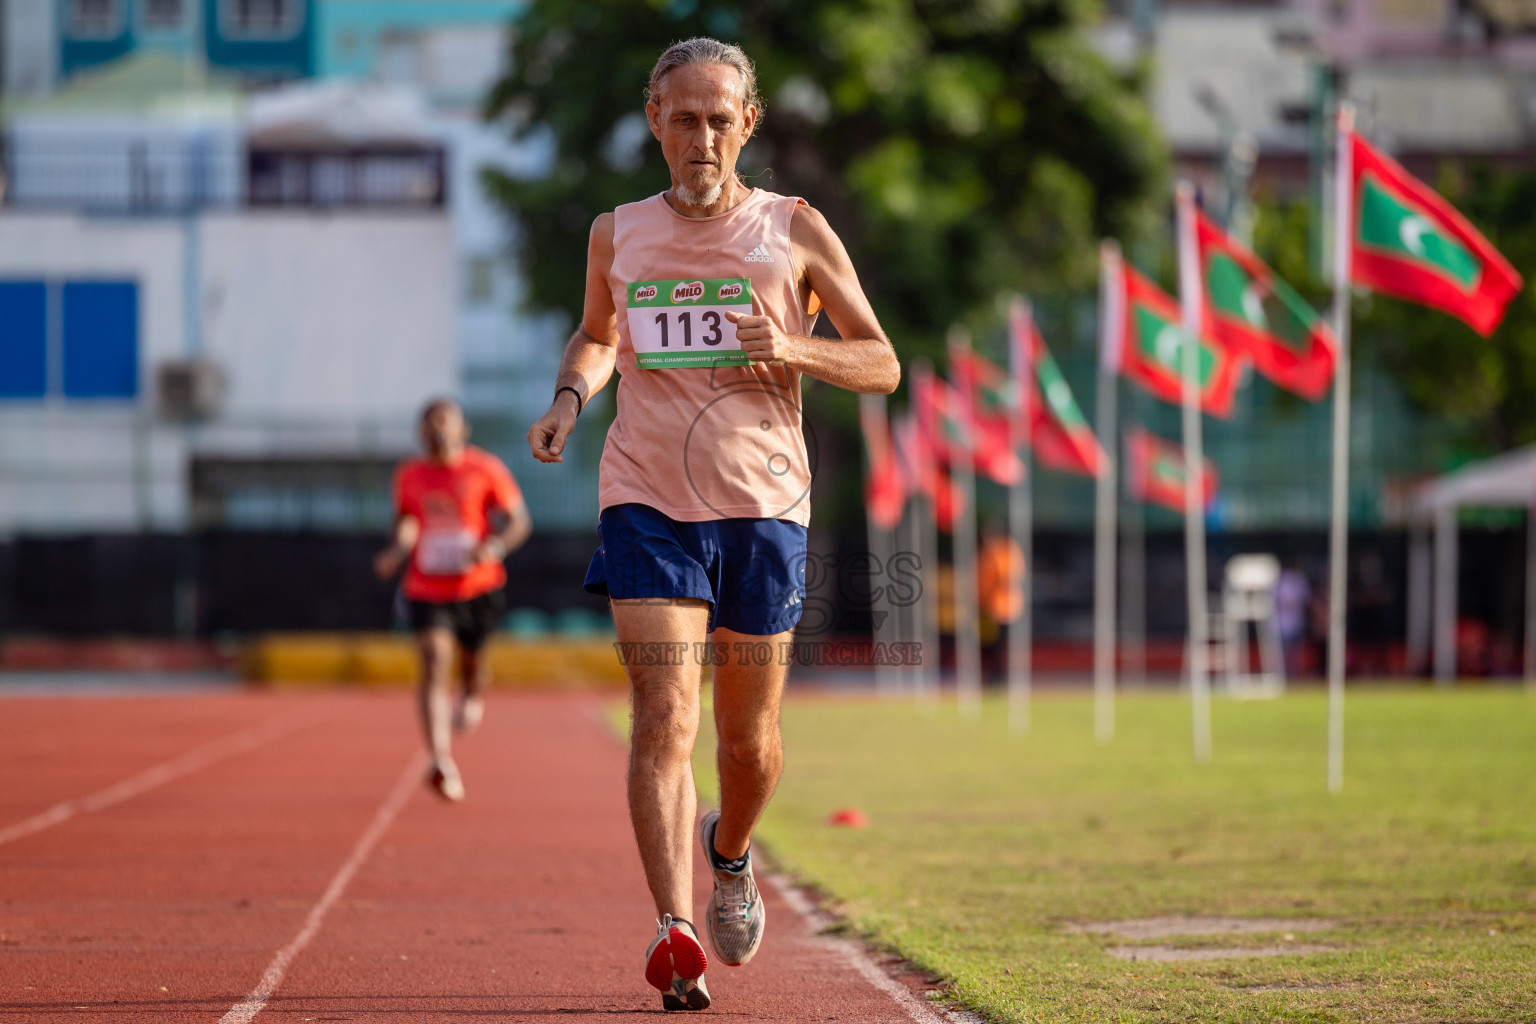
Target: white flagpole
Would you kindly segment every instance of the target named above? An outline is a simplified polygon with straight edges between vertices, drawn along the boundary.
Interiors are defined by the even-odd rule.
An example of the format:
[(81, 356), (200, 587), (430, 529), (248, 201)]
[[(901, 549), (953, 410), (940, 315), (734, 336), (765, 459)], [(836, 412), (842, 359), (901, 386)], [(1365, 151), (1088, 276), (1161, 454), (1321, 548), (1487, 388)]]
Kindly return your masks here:
[(1182, 419), (1185, 454), (1185, 527), (1189, 638), (1189, 657), (1194, 757), (1197, 763), (1207, 763), (1211, 756), (1211, 729), (1209, 679), (1207, 668), (1209, 627), (1204, 519), (1205, 501), (1201, 412), (1198, 395), (1201, 313), (1201, 279), (1194, 225), (1194, 188), (1185, 180), (1176, 186), (1177, 239), (1182, 325), (1185, 336), (1182, 345)]
[[(916, 698), (920, 705), (931, 706), (938, 704), (942, 682), (942, 648), (940, 621), (938, 518), (936, 501), (926, 496), (917, 503), (919, 517), (914, 525), (914, 533), (918, 539), (922, 593), (916, 609), (916, 629), (921, 645), (921, 665), (917, 674)], [(921, 455), (922, 464), (931, 467), (931, 452)]]
[(1334, 385), (1330, 538), (1327, 763), (1327, 786), (1330, 793), (1338, 793), (1343, 787), (1344, 683), (1346, 636), (1349, 443), (1351, 371), (1350, 366), (1350, 298), (1353, 212), (1351, 141), (1354, 125), (1354, 107), (1346, 101), (1338, 109), (1334, 219), (1332, 328), (1338, 343)]
[[(870, 607), (876, 687), (879, 696), (889, 698), (899, 691), (899, 680), (889, 657), (895, 635), (896, 622), (889, 599), (886, 572), (894, 553), (894, 532), (877, 523), (872, 506), (866, 501), (867, 554), (871, 561), (871, 594)], [(868, 452), (867, 474), (875, 471), (878, 453), (871, 440), (890, 436), (885, 395), (862, 393), (859, 397), (859, 414)]]
[[(920, 486), (913, 529), (917, 542), (921, 579), (921, 595), (915, 610), (915, 629), (921, 645), (921, 665), (915, 674), (917, 683), (915, 692), (919, 705), (935, 704), (941, 691), (942, 671), (939, 594), (938, 512), (936, 499), (923, 493)], [(915, 408), (911, 414), (918, 418), (917, 442), (914, 453), (920, 485), (932, 479), (935, 467), (929, 439), (922, 434), (921, 425), (928, 413)], [(913, 366), (914, 394), (920, 379), (926, 378), (931, 384), (934, 372), (926, 359), (918, 359)]]
[[(959, 423), (963, 433), (952, 460), (953, 482), (957, 504), (952, 538), (953, 604), (955, 619), (956, 683), (960, 715), (969, 719), (979, 718), (981, 711), (981, 679), (976, 537), (977, 521), (974, 455), (975, 432), (971, 395), (961, 395), (961, 409), (950, 409), (952, 419)], [(970, 349), (969, 332), (962, 326), (951, 327), (947, 341), (951, 364)], [(951, 395), (957, 394), (949, 384)]]
[(1118, 379), (1124, 320), (1121, 256), (1118, 244), (1106, 240), (1101, 246), (1100, 315), (1099, 332), (1100, 354), (1095, 412), (1098, 441), (1106, 459), (1096, 480), (1094, 591), (1094, 735), (1099, 744), (1107, 743), (1113, 738), (1115, 726), (1116, 658), (1117, 496), (1116, 492)]
[(1035, 373), (1031, 351), (1033, 332), (1032, 309), (1027, 300), (1020, 297), (1011, 302), (1009, 314), (1009, 359), (1015, 400), (1010, 421), (1010, 447), (1023, 459), (1024, 469), (1021, 478), (1008, 492), (1009, 534), (1020, 547), (1024, 562), (1021, 581), (1022, 601), (1018, 618), (1009, 626), (1007, 654), (1009, 729), (1016, 734), (1026, 733), (1031, 725), (1032, 673), (1032, 584), (1033, 562), (1032, 470), (1030, 429)]
[[(919, 651), (917, 660), (903, 659), (898, 675), (899, 687), (903, 694), (918, 695), (921, 691), (923, 681), (921, 659), (923, 635), (921, 629), (922, 598), (920, 590), (915, 599), (896, 605), (898, 625), (898, 640), (904, 645), (913, 645), (902, 649)], [(903, 573), (909, 572), (915, 567), (918, 573), (917, 584), (921, 587), (921, 559), (919, 518), (921, 514), (922, 498), (914, 495), (909, 500), (898, 528), (897, 552)]]

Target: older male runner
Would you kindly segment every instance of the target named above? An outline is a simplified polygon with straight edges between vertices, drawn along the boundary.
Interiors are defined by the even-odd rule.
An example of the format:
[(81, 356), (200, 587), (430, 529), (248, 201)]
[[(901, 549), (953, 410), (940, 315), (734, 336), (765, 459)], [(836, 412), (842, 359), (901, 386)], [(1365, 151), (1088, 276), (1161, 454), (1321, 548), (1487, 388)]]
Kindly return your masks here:
[[(633, 723), (627, 795), (639, 851), (661, 921), (646, 955), (645, 973), (668, 1009), (704, 1009), (710, 1002), (703, 976), (708, 961), (692, 922), (692, 834), (697, 802), (690, 762), (700, 715), (701, 650), (712, 652), (721, 808), (704, 816), (698, 833), (715, 880), (705, 919), (715, 957), (732, 966), (753, 956), (763, 935), (764, 911), (752, 875), (749, 840), (781, 774), (779, 707), (787, 669), (782, 653), (801, 614), (810, 472), (798, 398), (803, 374), (852, 391), (890, 393), (900, 381), (898, 360), (865, 298), (846, 251), (821, 215), (800, 200), (746, 187), (734, 170), (762, 110), (752, 63), (738, 47), (700, 37), (676, 44), (661, 55), (650, 76), (646, 114), (672, 174), (668, 191), (599, 216), (591, 229), (583, 320), (566, 348), (551, 407), (528, 431), (532, 453), (543, 462), (558, 462), (582, 407), (618, 368), (617, 416), (608, 433), (600, 466), (600, 548), (588, 572), (588, 589), (608, 593), (632, 688)], [(823, 305), (844, 341), (810, 336), (817, 309)]]
[[(426, 457), (407, 460), (397, 470), (394, 485), (396, 520), (392, 544), (375, 558), (375, 571), (381, 579), (391, 578), (406, 565), (403, 589), (417, 637), (421, 668), (420, 711), (432, 758), (429, 782), (446, 800), (463, 800), (466, 790), (451, 754), (450, 723), (464, 733), (476, 728), (483, 714), (483, 691), (489, 679), (489, 665), (481, 651), (503, 606), (500, 591), (506, 581), (503, 558), (524, 543), (531, 531), (531, 521), (518, 486), (504, 464), (493, 455), (468, 444), (470, 430), (460, 406), (451, 399), (435, 399), (422, 410), (419, 430)], [(462, 693), (450, 720), (449, 683), (455, 639), (459, 645)]]

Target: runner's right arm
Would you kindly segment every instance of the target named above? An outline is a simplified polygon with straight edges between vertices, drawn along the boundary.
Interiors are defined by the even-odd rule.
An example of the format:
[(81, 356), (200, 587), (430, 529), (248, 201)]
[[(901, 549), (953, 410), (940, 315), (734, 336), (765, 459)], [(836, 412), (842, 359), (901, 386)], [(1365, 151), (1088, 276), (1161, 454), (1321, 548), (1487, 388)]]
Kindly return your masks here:
[(420, 522), (415, 516), (406, 514), (398, 517), (395, 524), (393, 540), (390, 546), (379, 553), (374, 560), (374, 569), (377, 577), (381, 580), (391, 579), (400, 571), (418, 541), (420, 533)]
[(574, 388), (580, 396), (581, 406), (605, 386), (614, 369), (618, 343), (617, 316), (609, 283), (609, 275), (614, 255), (614, 218), (611, 212), (596, 217), (590, 233), (584, 308), (581, 324), (568, 342), (555, 385), (557, 390), (550, 407), (529, 430), (528, 439), (533, 456), (541, 462), (561, 463), (564, 445), (576, 422), (578, 404), (574, 395), (560, 388)]

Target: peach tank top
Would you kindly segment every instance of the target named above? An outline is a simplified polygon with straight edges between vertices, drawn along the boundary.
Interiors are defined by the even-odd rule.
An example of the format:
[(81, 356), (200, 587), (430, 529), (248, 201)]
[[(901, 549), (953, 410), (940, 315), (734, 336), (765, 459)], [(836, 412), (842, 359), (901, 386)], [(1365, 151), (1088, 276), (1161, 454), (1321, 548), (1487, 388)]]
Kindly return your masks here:
[(697, 220), (673, 211), (661, 194), (615, 210), (613, 263), (610, 278), (619, 335), (617, 409), (600, 462), (599, 497), (601, 509), (630, 502), (648, 505), (679, 521), (699, 521), (726, 518), (775, 518), (808, 525), (811, 465), (801, 419), (799, 371), (760, 362), (732, 364), (735, 330), (722, 311), (756, 309), (789, 334), (810, 334), (816, 313), (801, 308), (789, 226), (799, 199), (755, 189), (741, 203), (723, 214)]

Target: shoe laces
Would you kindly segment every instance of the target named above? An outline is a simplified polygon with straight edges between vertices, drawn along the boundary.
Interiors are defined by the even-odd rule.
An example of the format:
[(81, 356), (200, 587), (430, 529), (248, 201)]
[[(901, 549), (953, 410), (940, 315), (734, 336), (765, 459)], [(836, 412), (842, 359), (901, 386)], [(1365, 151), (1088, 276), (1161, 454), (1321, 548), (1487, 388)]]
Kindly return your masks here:
[(757, 890), (750, 870), (744, 870), (740, 875), (734, 876), (716, 872), (716, 889), (718, 896), (717, 920), (723, 924), (748, 921), (753, 904), (757, 898)]

